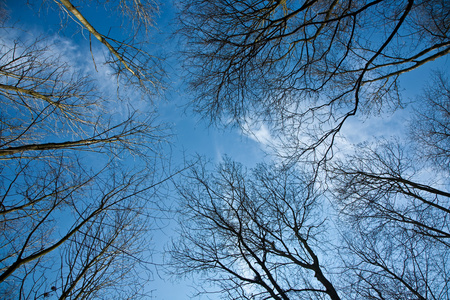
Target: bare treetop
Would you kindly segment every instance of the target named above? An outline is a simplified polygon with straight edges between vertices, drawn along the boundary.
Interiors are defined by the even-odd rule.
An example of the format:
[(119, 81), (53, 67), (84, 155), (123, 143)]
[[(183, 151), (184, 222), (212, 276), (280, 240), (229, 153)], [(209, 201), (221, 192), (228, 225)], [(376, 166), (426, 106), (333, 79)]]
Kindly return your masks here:
[(281, 135), (289, 157), (295, 159), (308, 152), (315, 151), (322, 145), (326, 146), (324, 156), (347, 118), (358, 113), (369, 114), (387, 110), (392, 111), (403, 104), (399, 94), (398, 80), (401, 75), (445, 55), (450, 52), (448, 5), (447, 1), (308, 1), (254, 1), (246, 0), (224, 1), (183, 1), (181, 16), (182, 27), (180, 31), (186, 38), (186, 68), (191, 77), (190, 85), (195, 94), (194, 109), (213, 122), (232, 124), (242, 125), (247, 122), (265, 122)]
[[(310, 176), (298, 170), (287, 170), (271, 165), (262, 164), (248, 173), (241, 165), (226, 158), (224, 162), (217, 166), (216, 172), (210, 173), (204, 164), (194, 167), (188, 175), (181, 181), (178, 189), (183, 202), (179, 210), (180, 221), (180, 237), (173, 244), (169, 251), (172, 258), (172, 265), (176, 274), (206, 274), (206, 280), (218, 286), (221, 293), (230, 299), (321, 299), (328, 297), (335, 300), (340, 298), (325, 268), (322, 267), (320, 256), (320, 243), (325, 222), (320, 213), (321, 197), (310, 183)], [(199, 287), (200, 292), (208, 289)]]

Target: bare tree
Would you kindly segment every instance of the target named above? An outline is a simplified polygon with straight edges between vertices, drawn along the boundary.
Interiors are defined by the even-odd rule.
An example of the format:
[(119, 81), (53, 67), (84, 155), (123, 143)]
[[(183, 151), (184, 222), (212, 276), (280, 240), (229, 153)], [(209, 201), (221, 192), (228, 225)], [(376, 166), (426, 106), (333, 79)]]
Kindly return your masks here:
[[(31, 299), (50, 293), (63, 299), (81, 296), (89, 298), (102, 298), (106, 296), (114, 298), (121, 298), (126, 294), (133, 296), (148, 280), (144, 272), (137, 277), (140, 263), (144, 269), (148, 267), (148, 250), (145, 246), (149, 231), (149, 224), (156, 215), (150, 215), (149, 200), (154, 192), (155, 183), (149, 186), (149, 177), (134, 173), (121, 174), (116, 170), (94, 174), (73, 174), (71, 180), (67, 180), (62, 164), (58, 164), (60, 173), (52, 175), (49, 170), (41, 169), (37, 171), (47, 173), (36, 178), (33, 186), (23, 183), (23, 188), (29, 188), (21, 194), (9, 195), (5, 199), (4, 203), (6, 210), (2, 211), (2, 252), (0, 281), (2, 285), (3, 297)], [(24, 205), (11, 208), (11, 198), (24, 198), (27, 194)], [(84, 173), (80, 167), (71, 166), (76, 173)], [(17, 190), (21, 188), (19, 178), (13, 188)], [(23, 171), (23, 175), (33, 175)], [(60, 266), (56, 263), (61, 260)]]
[(341, 299), (329, 278), (330, 276), (321, 263), (321, 238), (326, 222), (320, 215), (320, 194), (316, 193), (307, 175), (297, 170), (282, 169), (271, 165), (261, 164), (249, 173), (239, 164), (226, 159), (214, 172), (209, 172), (204, 165), (196, 168), (180, 182), (179, 191), (183, 202), (179, 210), (180, 221), (180, 239), (174, 242), (170, 250), (174, 272), (179, 275), (205, 274), (206, 280), (221, 288), (218, 292), (226, 298), (238, 299)]
[[(164, 157), (161, 146), (168, 136), (165, 125), (155, 122), (156, 110), (153, 106), (140, 113), (119, 94), (102, 89), (95, 73), (77, 65), (76, 61), (69, 59), (58, 44), (58, 38), (35, 37), (32, 33), (23, 31), (19, 24), (4, 22), (0, 30), (0, 156), (0, 297), (6, 299), (44, 299), (51, 296), (63, 299), (102, 299), (106, 298), (125, 299), (148, 298), (144, 285), (148, 282), (151, 249), (147, 247), (152, 222), (157, 216), (155, 202), (158, 186), (172, 175), (166, 174), (162, 164)], [(114, 64), (128, 62), (128, 67), (139, 66), (145, 71), (148, 67), (139, 57), (140, 53), (146, 57), (153, 57), (136, 48), (127, 48), (122, 44), (116, 48), (123, 62), (117, 56)], [(133, 80), (147, 91), (149, 79), (132, 73)], [(131, 14), (133, 9), (120, 6)], [(106, 79), (116, 81), (115, 74)]]
[(410, 124), (410, 131), (403, 143), (399, 139), (389, 140), (382, 140), (373, 145), (358, 145), (355, 149), (355, 153), (345, 159), (335, 161), (327, 170), (338, 208), (348, 229), (342, 230), (345, 234), (344, 268), (348, 284), (353, 293), (367, 299), (450, 299), (449, 284), (450, 227), (448, 222), (450, 215), (450, 193), (448, 189), (448, 164), (449, 158), (448, 127), (450, 98), (448, 92), (448, 81), (442, 73), (437, 73), (418, 100)]
[(368, 1), (265, 1), (253, 0), (209, 1), (199, 0), (195, 1), (181, 1), (180, 19), (183, 25), (180, 31), (186, 38), (186, 65), (195, 99), (193, 104), (196, 111), (213, 122), (236, 124), (246, 129), (248, 123), (263, 122), (272, 128), (274, 133), (278, 133), (281, 141), (281, 155), (294, 161), (309, 153), (315, 154), (314, 159), (317, 163), (332, 153), (331, 146), (346, 120), (357, 113), (370, 114), (385, 110), (391, 111), (402, 105), (397, 83), (402, 74), (418, 68), (431, 61), (450, 53), (448, 10), (448, 1), (386, 1), (382, 0)]
[(450, 216), (450, 193), (446, 188), (448, 184), (448, 170), (443, 166), (442, 172), (434, 172), (430, 175), (430, 169), (414, 156), (413, 147), (408, 147), (398, 141), (383, 141), (374, 146), (358, 147), (355, 154), (333, 164), (328, 173), (330, 177), (335, 197), (345, 225), (349, 229), (342, 229), (345, 237), (344, 268), (349, 284), (355, 293), (367, 299), (449, 299), (448, 286), (450, 279), (448, 275), (449, 270), (448, 257), (450, 253), (450, 229), (448, 220)]
[[(412, 141), (382, 141), (374, 145), (357, 145), (354, 154), (341, 159), (334, 158), (333, 145), (346, 120), (357, 114), (371, 115), (394, 110), (404, 105), (399, 86), (402, 75), (450, 53), (449, 1), (391, 1), (385, 0), (363, 1), (263, 1), (253, 0), (213, 1), (181, 1), (180, 20), (182, 24), (180, 31), (185, 37), (185, 63), (194, 97), (193, 108), (213, 123), (239, 126), (246, 131), (252, 123), (263, 123), (272, 129), (279, 141), (278, 154), (294, 163), (305, 161), (315, 163), (315, 175), (310, 181), (317, 185), (319, 179), (326, 178), (331, 191), (330, 198), (343, 219), (333, 230), (341, 231), (344, 246), (341, 250), (343, 276), (336, 294), (348, 299), (448, 299), (449, 272), (448, 267), (449, 244), (448, 139), (449, 102), (447, 74), (440, 74), (420, 98), (411, 128)], [(182, 188), (182, 199), (186, 203), (181, 246), (174, 245), (175, 260), (185, 272), (223, 270), (231, 275), (213, 277), (232, 298), (251, 298), (250, 290), (262, 298), (291, 297), (289, 293), (270, 294), (270, 290), (277, 290), (275, 284), (262, 292), (255, 288), (241, 288), (255, 283), (248, 274), (256, 274), (253, 260), (245, 258), (248, 249), (234, 248), (233, 256), (219, 252), (226, 247), (224, 236), (235, 236), (234, 246), (245, 240), (244, 232), (259, 233), (252, 225), (279, 224), (291, 215), (285, 211), (279, 214), (255, 204), (251, 209), (241, 202), (259, 203), (255, 173), (243, 184), (245, 177), (225, 163), (215, 176), (199, 171), (191, 176), (198, 183)], [(264, 240), (274, 232), (284, 232), (267, 227), (266, 235), (248, 238), (251, 242)], [(281, 292), (298, 285), (278, 282)], [(230, 219), (222, 206), (227, 205), (234, 214)], [(266, 257), (262, 249), (253, 259)], [(283, 267), (276, 265), (272, 270), (281, 271)], [(281, 208), (284, 200), (277, 200)], [(283, 265), (283, 258), (276, 260)], [(406, 145), (417, 142), (413, 147)]]
[(144, 118), (140, 117), (132, 107), (121, 106), (128, 110), (127, 117), (116, 117), (108, 111), (116, 100), (116, 106), (120, 104), (120, 99), (107, 99), (95, 85), (91, 74), (80, 74), (59, 53), (54, 53), (56, 47), (45, 40), (23, 41), (3, 40), (0, 72), (2, 76), (0, 84), (0, 100), (3, 106), (0, 148), (0, 158), (5, 159), (12, 159), (26, 152), (35, 151), (39, 153), (46, 150), (83, 148), (101, 152), (113, 152), (117, 155), (125, 149), (143, 153), (153, 147), (157, 148), (155, 141), (164, 140), (164, 135), (158, 136), (163, 130), (162, 125), (153, 125), (154, 112), (149, 111)]

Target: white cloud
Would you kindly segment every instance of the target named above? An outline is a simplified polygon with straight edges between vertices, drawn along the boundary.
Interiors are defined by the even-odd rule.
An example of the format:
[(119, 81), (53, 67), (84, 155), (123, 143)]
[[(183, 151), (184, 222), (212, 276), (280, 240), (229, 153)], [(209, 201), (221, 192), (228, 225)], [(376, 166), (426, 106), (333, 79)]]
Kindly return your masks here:
[(259, 143), (263, 146), (269, 146), (274, 144), (274, 139), (269, 129), (264, 123), (260, 122), (250, 122), (246, 121), (242, 129), (242, 134)]

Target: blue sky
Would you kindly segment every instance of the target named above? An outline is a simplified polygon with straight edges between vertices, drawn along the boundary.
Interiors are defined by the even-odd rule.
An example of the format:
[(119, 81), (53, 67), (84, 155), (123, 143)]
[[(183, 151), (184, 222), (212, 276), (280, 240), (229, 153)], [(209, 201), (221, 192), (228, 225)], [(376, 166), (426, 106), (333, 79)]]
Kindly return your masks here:
[[(162, 99), (155, 101), (161, 121), (171, 125), (174, 134), (170, 144), (172, 159), (175, 166), (182, 164), (185, 158), (189, 159), (198, 154), (206, 157), (218, 163), (223, 155), (227, 155), (249, 167), (253, 167), (257, 162), (270, 159), (264, 152), (267, 148), (266, 142), (271, 140), (270, 132), (262, 125), (254, 131), (255, 136), (249, 137), (236, 128), (232, 128), (220, 130), (208, 124), (198, 116), (193, 115), (186, 106), (189, 101), (189, 95), (185, 93), (183, 80), (180, 76), (179, 67), (175, 58), (170, 58), (166, 61), (168, 66), (167, 93)], [(66, 47), (71, 48), (70, 53), (80, 52), (77, 63), (85, 67), (89, 65), (85, 52), (89, 57), (87, 35), (72, 35), (77, 30), (77, 26), (69, 22), (67, 28), (60, 30), (61, 21), (59, 12), (50, 10), (46, 6), (42, 6), (38, 14), (26, 5), (26, 0), (6, 0), (7, 6), (10, 11), (10, 23), (21, 24), (34, 35), (40, 35), (61, 36), (61, 40), (66, 41)], [(403, 133), (405, 122), (409, 107), (391, 114), (385, 114), (365, 120), (361, 120), (356, 117), (349, 119), (343, 129), (343, 134), (347, 139), (346, 143), (351, 144), (367, 141), (375, 136), (389, 136)], [(404, 75), (401, 80), (404, 90), (404, 98), (413, 100), (429, 77), (427, 73), (434, 68), (444, 68), (450, 65), (448, 57), (444, 57), (419, 69)], [(157, 24), (161, 26), (159, 34), (154, 35), (155, 47), (169, 55), (177, 48), (171, 36), (171, 18), (174, 14), (167, 3), (162, 9), (162, 15)], [(188, 291), (187, 286), (190, 282), (166, 283), (155, 274), (155, 283), (150, 287), (156, 289), (153, 294), (158, 299), (186, 299)], [(110, 24), (115, 24), (114, 16), (107, 14), (103, 11), (82, 10), (85, 17), (97, 27), (100, 32), (110, 30)], [(162, 251), (162, 246), (168, 240), (165, 234), (171, 232), (169, 227), (162, 232), (155, 233), (154, 243)], [(132, 104), (145, 110), (146, 106), (151, 104), (140, 99), (134, 99)], [(99, 43), (94, 43), (94, 52), (101, 52), (103, 48)], [(117, 23), (111, 30), (120, 32)], [(104, 89), (109, 88), (106, 82)], [(155, 259), (161, 259), (157, 254)]]

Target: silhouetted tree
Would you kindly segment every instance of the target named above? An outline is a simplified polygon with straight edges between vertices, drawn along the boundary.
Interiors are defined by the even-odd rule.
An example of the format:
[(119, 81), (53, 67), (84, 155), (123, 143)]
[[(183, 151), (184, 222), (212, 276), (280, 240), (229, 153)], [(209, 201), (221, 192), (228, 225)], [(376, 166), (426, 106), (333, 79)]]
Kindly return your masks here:
[[(137, 48), (136, 43), (151, 27), (150, 17), (158, 7), (151, 2), (107, 2), (104, 9), (110, 9), (114, 3), (130, 23), (130, 36), (123, 36), (128, 43), (114, 40), (112, 36), (98, 34), (81, 15), (82, 6), (76, 8), (67, 1), (56, 2), (106, 45), (113, 58), (102, 63), (91, 48), (95, 67), (88, 66), (69, 57), (59, 42), (67, 38), (38, 36), (22, 29), (20, 22), (2, 20), (0, 41), (0, 297), (6, 299), (43, 299), (51, 296), (63, 299), (145, 298), (143, 285), (149, 281), (148, 265), (151, 252), (147, 243), (150, 236), (151, 224), (157, 217), (158, 206), (155, 202), (158, 186), (170, 177), (163, 168), (162, 146), (169, 135), (165, 125), (155, 121), (156, 110), (151, 101), (140, 113), (127, 98), (127, 83), (137, 84), (144, 89), (132, 91), (137, 98), (156, 94), (161, 74), (151, 61), (155, 58), (143, 48)], [(121, 93), (111, 92), (108, 82), (121, 85)], [(100, 83), (94, 70), (100, 68), (106, 74)], [(100, 7), (103, 2), (94, 2)]]
[(226, 159), (217, 168), (215, 172), (209, 172), (205, 165), (194, 168), (180, 182), (179, 191), (182, 201), (179, 212), (180, 222), (180, 238), (174, 242), (170, 250), (174, 272), (179, 275), (201, 274), (208, 281), (220, 287), (219, 292), (227, 298), (252, 299), (340, 299), (339, 295), (330, 279), (331, 275), (322, 264), (322, 255), (321, 240), (327, 223), (320, 213), (321, 195), (316, 192), (309, 176), (298, 170), (281, 169), (272, 165), (261, 164), (249, 173), (239, 164)]
[(445, 88), (447, 83), (440, 76), (420, 99), (426, 106), (416, 110), (411, 127), (411, 140), (407, 140), (407, 144), (398, 140), (381, 140), (374, 144), (356, 146), (354, 154), (333, 163), (327, 171), (338, 209), (348, 229), (341, 230), (345, 233), (344, 270), (350, 289), (358, 296), (368, 299), (448, 299), (449, 269), (448, 258), (450, 254), (450, 230), (448, 220), (450, 216), (450, 193), (448, 189), (448, 155), (449, 147), (447, 129), (450, 98)]
[(449, 206), (450, 194), (439, 181), (449, 179), (438, 176), (430, 177), (420, 165), (418, 159), (411, 158), (411, 149), (402, 144), (385, 141), (374, 147), (358, 147), (355, 154), (342, 161), (335, 163), (329, 173), (334, 191), (334, 196), (343, 221), (341, 228), (344, 238), (342, 252), (344, 264), (343, 269), (350, 290), (360, 298), (371, 299), (448, 299), (448, 262), (450, 233), (448, 220), (450, 211)]
[(291, 1), (287, 0), (273, 1), (248, 0), (218, 1), (195, 0), (181, 1), (180, 20), (182, 25), (180, 32), (185, 38), (186, 67), (195, 99), (193, 104), (196, 111), (213, 122), (239, 125), (246, 131), (252, 123), (263, 123), (270, 127), (274, 134), (278, 134), (280, 155), (294, 162), (306, 154), (314, 154), (309, 158), (318, 163), (330, 156), (335, 137), (349, 117), (358, 114), (370, 114), (385, 110), (391, 111), (402, 105), (398, 84), (401, 75), (449, 53), (450, 49), (448, 13), (449, 7), (448, 1), (392, 1), (388, 0), (360, 1)]
[[(215, 124), (240, 126), (243, 131), (262, 123), (272, 130), (278, 154), (289, 161), (288, 168), (280, 169), (266, 185), (259, 184), (258, 172), (247, 175), (227, 161), (212, 175), (201, 168), (193, 173), (186, 186), (181, 187), (182, 241), (172, 247), (174, 260), (183, 273), (205, 272), (229, 298), (282, 298), (336, 296), (352, 299), (448, 299), (449, 211), (449, 88), (445, 73), (437, 75), (416, 104), (407, 141), (381, 140), (373, 144), (357, 145), (354, 152), (335, 155), (335, 140), (349, 118), (357, 114), (369, 115), (387, 111), (392, 112), (405, 105), (398, 85), (402, 75), (450, 53), (449, 1), (380, 0), (366, 1), (264, 1), (252, 0), (214, 1), (181, 1), (180, 19), (184, 45), (185, 65), (194, 99), (192, 104), (195, 111)], [(296, 214), (301, 214), (308, 206), (295, 206), (296, 200), (309, 201), (310, 197), (285, 198), (289, 193), (279, 192), (279, 198), (269, 196), (268, 187), (274, 191), (294, 189), (295, 184), (280, 180), (291, 174), (302, 174), (294, 168), (305, 162), (314, 164), (314, 176), (303, 182), (312, 195), (314, 185), (326, 182), (328, 199), (341, 218), (331, 230), (342, 237), (340, 281), (334, 280), (333, 293), (317, 291), (327, 286), (321, 281), (314, 285), (303, 276), (286, 275), (284, 268), (292, 265), (276, 244), (273, 252), (262, 246), (279, 232), (279, 241), (299, 242), (285, 232), (295, 227)], [(266, 252), (276, 258), (264, 274)], [(298, 264), (294, 269), (307, 270), (306, 265)], [(214, 277), (210, 275), (213, 270), (224, 271)], [(259, 208), (272, 201), (270, 208)], [(295, 254), (305, 254), (299, 248)], [(292, 283), (299, 278), (306, 281)]]

